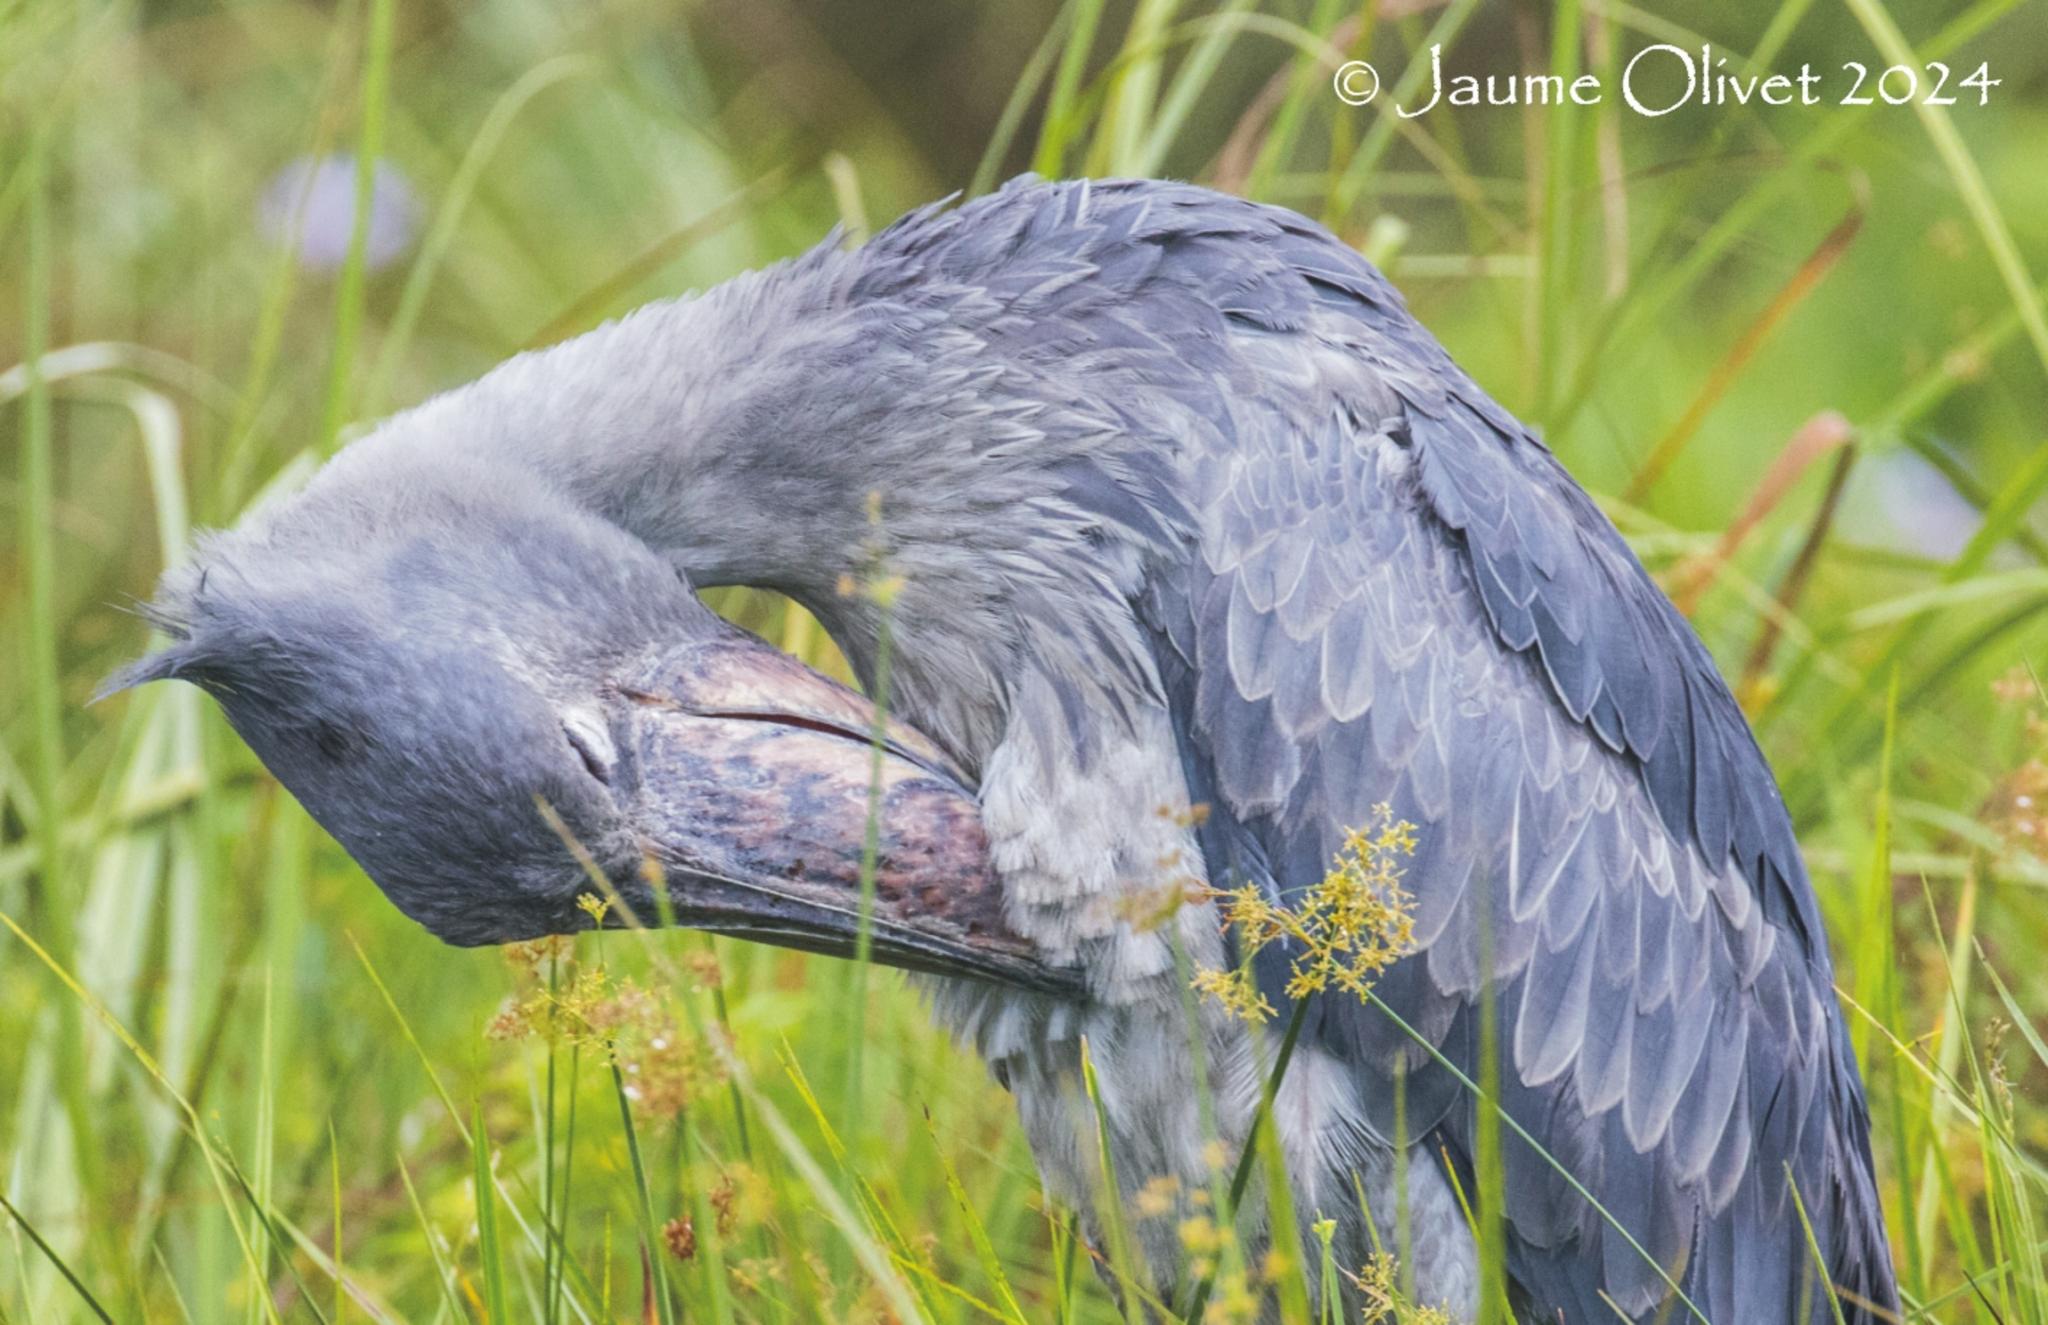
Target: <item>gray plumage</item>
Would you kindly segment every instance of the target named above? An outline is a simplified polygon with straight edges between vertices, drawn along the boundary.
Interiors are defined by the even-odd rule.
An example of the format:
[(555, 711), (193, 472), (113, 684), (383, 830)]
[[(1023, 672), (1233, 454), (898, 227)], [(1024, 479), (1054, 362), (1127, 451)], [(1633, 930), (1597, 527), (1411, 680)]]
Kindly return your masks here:
[[(1459, 370), (1371, 264), (1301, 216), (1174, 184), (1020, 182), (957, 209), (918, 211), (852, 252), (829, 242), (804, 258), (521, 359), (391, 422), (351, 451), (361, 467), (410, 452), (537, 473), (560, 500), (629, 533), (704, 584), (747, 583), (786, 591), (816, 613), (867, 677), (891, 632), (894, 705), (975, 774), (1011, 923), (1049, 958), (1078, 966), (1092, 994), (1079, 1008), (1035, 995), (939, 989), (939, 1008), (1016, 1091), (1048, 1181), (1083, 1200), (1089, 1160), (1075, 1140), (1074, 1042), (1087, 1033), (1127, 1109), (1112, 1128), (1138, 1169), (1200, 1180), (1190, 1148), (1175, 973), (1163, 935), (1133, 932), (1113, 904), (1188, 872), (1220, 886), (1251, 881), (1284, 902), (1323, 876), (1345, 833), (1383, 802), (1421, 830), (1408, 872), (1420, 947), (1377, 990), (1428, 1047), (1347, 995), (1318, 996), (1287, 1127), (1296, 1188), (1344, 1223), (1347, 1260), (1368, 1249), (1347, 1173), (1386, 1193), (1397, 1080), (1433, 1211), (1449, 1210), (1438, 1158), (1473, 1193), (1480, 1112), (1435, 1054), (1477, 1079), (1482, 998), (1499, 1026), (1503, 1104), (1718, 1322), (1829, 1319), (1823, 1272), (1856, 1322), (1896, 1305), (1858, 1078), (1811, 889), (1773, 778), (1711, 659), (1617, 534), (1540, 441)], [(1524, 1142), (1505, 1136), (1505, 1215), (1516, 1308), (1531, 1320), (1676, 1319), (1663, 1278)], [(1226, 1132), (1244, 1122), (1256, 1059), (1243, 1032), (1208, 1023), (1210, 1074)], [(841, 581), (880, 566), (903, 581), (889, 614)], [(1206, 907), (1176, 922), (1199, 961), (1226, 961)], [(1442, 1255), (1441, 1295), (1470, 1309), (1469, 1247)], [(1192, 837), (1139, 822), (1192, 802), (1209, 810)], [(1269, 948), (1257, 974), (1281, 1006), (1288, 954)], [(1146, 1245), (1167, 1292), (1175, 1278), (1171, 1237)], [(1808, 1256), (1787, 1172), (1826, 1262)]]
[(564, 505), (550, 485), (530, 473), (459, 456), (350, 450), (312, 484), (229, 532), (203, 538), (187, 564), (166, 574), (149, 615), (176, 642), (117, 676), (108, 689), (159, 679), (189, 680), (214, 694), (234, 728), (293, 793), (382, 882), (405, 912), (451, 943), (497, 943), (576, 928), (581, 884), (561, 870), (562, 839), (532, 809), (541, 796), (594, 857), (623, 878), (631, 877), (640, 849), (604, 785), (620, 756), (597, 690), (583, 679), (712, 628), (710, 615), (664, 561), (614, 526)]
[[(1839, 1287), (1880, 1307), (1894, 1301), (1859, 1080), (1837, 1008), (1821, 921), (1773, 778), (1708, 654), (1615, 532), (1539, 441), (1459, 370), (1371, 265), (1302, 218), (1185, 187), (1114, 184), (1017, 187), (949, 214), (914, 216), (855, 256), (854, 298), (891, 297), (971, 311), (982, 353), (1041, 372), (1103, 418), (1104, 441), (1052, 466), (1065, 496), (1146, 563), (1131, 606), (1159, 672), (1193, 799), (1211, 807), (1200, 836), (1212, 880), (1252, 879), (1283, 899), (1322, 876), (1344, 836), (1381, 801), (1422, 828), (1409, 873), (1422, 951), (1382, 982), (1381, 996), (1470, 1076), (1478, 1076), (1477, 994), (1492, 989), (1506, 1055), (1505, 1105), (1722, 1322), (1828, 1316), (1783, 1176), (1788, 1163)], [(1666, 1294), (1662, 1280), (1522, 1142), (1505, 1141), (1511, 1269), (1535, 1317), (1603, 1320), (1602, 1290), (1633, 1317), (1651, 1318)], [(1394, 1063), (1407, 1068), (1408, 1125), (1470, 1166), (1478, 1123), (1473, 1099), (1400, 1031), (1351, 999), (1322, 997), (1309, 1034), (1371, 1083), (1369, 1128), (1391, 1137)], [(1269, 948), (1259, 972), (1277, 1001), (1288, 957)]]

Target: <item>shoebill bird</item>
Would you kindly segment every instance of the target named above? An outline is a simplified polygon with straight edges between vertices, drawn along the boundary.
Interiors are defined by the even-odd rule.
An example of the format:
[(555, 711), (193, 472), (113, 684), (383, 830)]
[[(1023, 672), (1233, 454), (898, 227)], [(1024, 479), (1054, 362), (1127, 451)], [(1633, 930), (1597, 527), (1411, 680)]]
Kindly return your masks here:
[[(1417, 1297), (1468, 1319), (1478, 1310), (1479, 1262), (1462, 1208), (1492, 1107), (1475, 1100), (1483, 1043), (1498, 1049), (1507, 1293), (1525, 1321), (1806, 1321), (1886, 1319), (1897, 1298), (1869, 1153), (1865, 1099), (1834, 995), (1823, 923), (1774, 779), (1707, 651), (1543, 442), (1474, 384), (1361, 256), (1301, 216), (1176, 184), (1021, 182), (952, 210), (919, 210), (855, 249), (838, 244), (528, 355), (380, 425), (282, 505), (206, 542), (163, 586), (154, 611), (179, 639), (125, 679), (183, 676), (208, 687), (255, 750), (406, 911), (454, 943), (505, 941), (584, 924), (565, 827), (644, 913), (658, 860), (679, 921), (832, 952), (852, 947), (871, 709), (709, 617), (683, 583), (774, 588), (811, 610), (870, 683), (888, 650), (890, 731), (874, 955), (927, 973), (936, 1010), (1013, 1094), (1047, 1186), (1087, 1212), (1098, 1197), (1096, 1122), (1077, 1069), (1088, 1038), (1123, 1194), (1163, 1177), (1189, 1194), (1210, 1182), (1201, 1099), (1227, 1147), (1243, 1143), (1277, 1036), (1203, 1003), (1189, 1032), (1184, 968), (1234, 961), (1214, 905), (1184, 905), (1161, 925), (1132, 918), (1187, 877), (1296, 901), (1380, 804), (1414, 825), (1414, 950), (1381, 977), (1374, 1007), (1345, 992), (1315, 994), (1274, 1112), (1296, 1212), (1335, 1220), (1339, 1265), (1395, 1245), (1402, 1210)], [(1190, 1279), (1170, 1217), (1134, 1225), (1161, 1297), (1186, 1303)], [(1253, 974), (1284, 1016), (1290, 952), (1260, 950)], [(892, 595), (843, 591), (873, 573)]]

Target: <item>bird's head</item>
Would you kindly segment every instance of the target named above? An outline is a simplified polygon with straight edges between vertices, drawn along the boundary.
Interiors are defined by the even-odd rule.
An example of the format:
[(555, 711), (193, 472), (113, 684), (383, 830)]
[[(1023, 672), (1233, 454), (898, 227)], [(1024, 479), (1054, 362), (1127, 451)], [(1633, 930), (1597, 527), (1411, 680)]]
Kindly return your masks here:
[(173, 641), (112, 679), (109, 691), (163, 678), (203, 687), (262, 761), (406, 913), (453, 944), (499, 943), (587, 927), (586, 894), (614, 901), (609, 918), (662, 919), (822, 951), (851, 952), (859, 929), (870, 817), (875, 818), (870, 937), (877, 961), (1034, 985), (1059, 984), (1005, 928), (972, 793), (946, 757), (914, 730), (880, 721), (869, 702), (715, 617), (660, 555), (525, 472), (359, 444), (286, 502), (200, 544), (189, 563), (167, 574), (147, 613)]

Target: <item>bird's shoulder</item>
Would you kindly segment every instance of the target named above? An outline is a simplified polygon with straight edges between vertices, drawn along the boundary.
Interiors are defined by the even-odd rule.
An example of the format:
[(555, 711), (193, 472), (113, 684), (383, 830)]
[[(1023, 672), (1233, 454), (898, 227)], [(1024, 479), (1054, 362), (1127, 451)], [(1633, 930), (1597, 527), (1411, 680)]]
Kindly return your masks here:
[[(1774, 778), (1709, 653), (1605, 517), (1540, 440), (1459, 369), (1371, 264), (1302, 217), (1175, 185), (1048, 186), (1011, 200), (972, 263), (1002, 343), (1056, 347), (1058, 365), (1113, 409), (1126, 444), (1096, 465), (1068, 463), (1076, 499), (1115, 517), (1109, 494), (1130, 492), (1131, 454), (1172, 454), (1171, 506), (1188, 546), (1155, 555), (1136, 609), (1151, 632), (1192, 795), (1211, 806), (1203, 841), (1212, 879), (1256, 882), (1286, 900), (1323, 876), (1348, 833), (1382, 803), (1421, 828), (1409, 874), (1420, 951), (1382, 981), (1383, 1000), (1406, 1024), (1325, 999), (1314, 1033), (1385, 1088), (1396, 1075), (1408, 1081), (1410, 1121), (1470, 1150), (1478, 1121), (1441, 1061), (1476, 1073), (1481, 1005), (1490, 999), (1510, 1062), (1503, 1098), (1663, 1266), (1694, 1258), (1686, 1288), (1722, 1319), (1796, 1302), (1806, 1258), (1787, 1204), (1786, 1165), (1830, 1247), (1830, 1266), (1875, 1301), (1891, 1291), (1869, 1167), (1861, 1089), (1839, 1020), (1819, 914)], [(1583, 1203), (1546, 1160), (1511, 1154), (1508, 1197), (1520, 1274), (1548, 1299), (1598, 1313), (1601, 1292), (1644, 1314), (1664, 1295), (1662, 1274)], [(1271, 954), (1261, 975), (1277, 989), (1288, 972)]]
[[(1235, 675), (1260, 699), (1270, 675), (1244, 675), (1267, 618), (1280, 629), (1274, 647), (1343, 657), (1327, 630), (1354, 628), (1370, 587), (1400, 570), (1417, 600), (1387, 606), (1390, 613), (1467, 609), (1562, 718), (1634, 767), (1668, 831), (1717, 866), (1731, 855), (1756, 883), (1766, 913), (1817, 960), (1826, 961), (1818, 919), (1774, 780), (1713, 660), (1607, 519), (1537, 437), (1479, 387), (1409, 313), (1400, 295), (1365, 258), (1301, 215), (1185, 184), (1132, 180), (1047, 182), (1027, 177), (961, 207), (915, 212), (870, 241), (866, 296), (913, 291), (963, 312), (1013, 365), (1073, 394), (1052, 403), (1061, 411), (1094, 416), (1124, 444), (1084, 449), (1060, 463), (1071, 496), (1161, 547), (1159, 525), (1186, 525), (1209, 571), (1235, 593)], [(1164, 576), (1180, 573), (1180, 559), (1169, 546), (1158, 561)]]
[[(846, 294), (974, 364), (995, 366), (1020, 398), (1062, 505), (1143, 566), (1128, 592), (1171, 716), (1190, 796), (1210, 808), (1199, 833), (1212, 882), (1256, 884), (1286, 902), (1323, 877), (1348, 834), (1383, 804), (1418, 826), (1420, 844), (1406, 871), (1419, 949), (1379, 981), (1382, 1013), (1339, 997), (1319, 999), (1309, 1034), (1356, 1069), (1365, 1124), (1390, 1138), (1398, 1094), (1410, 1129), (1470, 1162), (1481, 1123), (1450, 1066), (1476, 1080), (1487, 1007), (1503, 1047), (1502, 1101), (1549, 1153), (1509, 1148), (1505, 1176), (1513, 1271), (1536, 1300), (1596, 1319), (1610, 1297), (1635, 1318), (1653, 1315), (1672, 1264), (1715, 1319), (1776, 1319), (1797, 1301), (1806, 1258), (1783, 1179), (1788, 1167), (1835, 1273), (1875, 1302), (1891, 1297), (1856, 1070), (1840, 1025), (1818, 913), (1774, 779), (1707, 651), (1609, 522), (1539, 440), (1456, 366), (1373, 265), (1305, 217), (1180, 184), (1023, 181), (958, 208), (913, 214), (863, 247)], [(1288, 979), (1286, 953), (1268, 949), (1259, 974), (1276, 994)], [(1580, 1182), (1636, 1240), (1619, 1236), (1572, 1185)]]

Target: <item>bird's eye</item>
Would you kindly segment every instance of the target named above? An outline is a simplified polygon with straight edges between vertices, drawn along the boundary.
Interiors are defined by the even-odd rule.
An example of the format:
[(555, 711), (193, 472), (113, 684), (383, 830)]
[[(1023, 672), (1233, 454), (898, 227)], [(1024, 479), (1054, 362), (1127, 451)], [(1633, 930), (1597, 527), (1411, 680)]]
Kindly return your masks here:
[(564, 718), (563, 727), (566, 738), (592, 778), (605, 785), (610, 785), (615, 753), (610, 737), (602, 722), (593, 715), (574, 713)]

